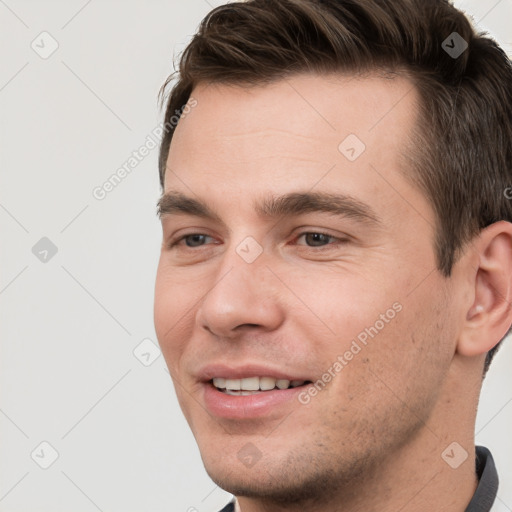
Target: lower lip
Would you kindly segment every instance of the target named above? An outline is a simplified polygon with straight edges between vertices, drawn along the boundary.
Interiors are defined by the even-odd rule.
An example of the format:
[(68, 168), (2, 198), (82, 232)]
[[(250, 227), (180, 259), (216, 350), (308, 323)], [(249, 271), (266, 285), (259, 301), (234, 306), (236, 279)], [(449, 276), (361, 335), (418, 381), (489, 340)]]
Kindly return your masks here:
[(259, 393), (244, 396), (238, 395), (229, 395), (223, 392), (219, 391), (210, 383), (204, 383), (204, 399), (207, 410), (215, 416), (228, 419), (249, 419), (267, 416), (284, 406), (292, 404), (294, 400), (297, 405), (301, 405), (297, 397), (308, 386), (300, 386), (283, 390), (276, 389)]

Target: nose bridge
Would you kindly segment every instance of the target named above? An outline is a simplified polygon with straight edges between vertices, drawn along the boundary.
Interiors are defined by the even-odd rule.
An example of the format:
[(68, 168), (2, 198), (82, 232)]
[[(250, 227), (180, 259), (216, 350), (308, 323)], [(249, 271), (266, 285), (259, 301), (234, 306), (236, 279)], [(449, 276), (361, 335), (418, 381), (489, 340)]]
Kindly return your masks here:
[(241, 302), (244, 302), (249, 296), (262, 294), (265, 288), (270, 285), (268, 277), (269, 271), (266, 266), (268, 262), (262, 245), (253, 236), (246, 236), (244, 237), (238, 237), (238, 240), (234, 237), (232, 242), (227, 247), (217, 271), (215, 282), (211, 291), (214, 294), (209, 293), (212, 297), (216, 294), (223, 295), (226, 293), (231, 297), (239, 296)]
[(197, 325), (202, 328), (206, 328), (213, 333), (223, 337), (232, 337), (236, 328), (245, 324), (257, 325), (270, 329), (276, 328), (280, 323), (282, 316), (282, 311), (275, 292), (276, 283), (273, 283), (272, 274), (267, 267), (267, 262), (261, 245), (252, 237), (247, 237), (235, 246), (228, 248), (222, 257), (222, 262), (217, 269), (215, 280), (199, 305), (196, 315)]

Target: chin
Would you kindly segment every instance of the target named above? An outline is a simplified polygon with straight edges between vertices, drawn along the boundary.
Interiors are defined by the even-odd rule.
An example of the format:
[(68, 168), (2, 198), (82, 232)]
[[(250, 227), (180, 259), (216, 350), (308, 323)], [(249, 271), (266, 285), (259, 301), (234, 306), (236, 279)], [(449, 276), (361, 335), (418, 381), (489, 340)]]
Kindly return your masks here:
[(201, 449), (201, 454), (207, 474), (222, 489), (238, 497), (252, 498), (270, 505), (300, 504), (305, 506), (311, 503), (318, 504), (327, 497), (335, 493), (339, 494), (345, 488), (348, 496), (353, 486), (353, 481), (369, 470), (361, 460), (357, 463), (341, 460), (325, 454), (322, 458), (318, 453), (311, 457), (306, 450), (296, 454), (279, 455), (274, 449), (269, 456), (263, 456), (255, 462), (250, 460), (246, 466), (238, 457), (239, 450), (230, 451), (225, 445), (223, 450), (216, 449), (205, 454)]
[(262, 466), (258, 471), (254, 468), (248, 468), (243, 471), (225, 467), (218, 464), (214, 467), (206, 468), (208, 475), (222, 489), (238, 497), (251, 498), (270, 505), (281, 505), (300, 504), (304, 506), (311, 504), (317, 504), (334, 492), (340, 492), (340, 480), (336, 479), (335, 485), (331, 485), (332, 479), (325, 480), (323, 474), (301, 474), (302, 468), (288, 467), (285, 471), (277, 469), (272, 473)]

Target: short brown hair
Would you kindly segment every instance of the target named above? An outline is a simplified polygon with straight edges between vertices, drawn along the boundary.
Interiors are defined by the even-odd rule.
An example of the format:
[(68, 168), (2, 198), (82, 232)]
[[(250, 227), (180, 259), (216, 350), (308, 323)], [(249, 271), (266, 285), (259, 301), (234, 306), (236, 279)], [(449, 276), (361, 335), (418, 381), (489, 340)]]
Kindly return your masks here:
[[(166, 129), (161, 143), (159, 162), (160, 183), (163, 190), (167, 158), (176, 124), (168, 122), (187, 103), (194, 88), (200, 83), (223, 83), (249, 86), (262, 85), (298, 73), (340, 73), (362, 74), (374, 71), (392, 72), (408, 77), (415, 85), (421, 98), (420, 115), (421, 121), (416, 129), (414, 149), (407, 157), (411, 164), (408, 176), (430, 201), (437, 219), (435, 247), (438, 269), (448, 278), (463, 246), (485, 227), (500, 220), (512, 221), (512, 202), (505, 193), (512, 186), (512, 67), (510, 59), (492, 39), (474, 30), (465, 15), (446, 0), (251, 0), (220, 6), (209, 13), (180, 58), (177, 82), (173, 86), (168, 99), (165, 116)], [(161, 89), (161, 98), (177, 74), (171, 74)], [(486, 372), (498, 345), (488, 353), (485, 368)], [(448, 51), (456, 45), (463, 51), (458, 55)]]

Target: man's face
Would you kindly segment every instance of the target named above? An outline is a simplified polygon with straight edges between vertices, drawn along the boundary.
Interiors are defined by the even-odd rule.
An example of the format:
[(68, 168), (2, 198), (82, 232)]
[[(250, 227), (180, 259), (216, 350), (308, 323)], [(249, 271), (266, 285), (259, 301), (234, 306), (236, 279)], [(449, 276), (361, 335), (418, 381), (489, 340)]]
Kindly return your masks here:
[[(156, 331), (183, 410), (199, 446), (207, 472), (223, 488), (238, 495), (271, 497), (288, 500), (328, 491), (389, 461), (394, 453), (421, 436), (434, 409), (457, 342), (449, 284), (437, 271), (433, 246), (435, 218), (427, 199), (404, 177), (406, 142), (416, 122), (418, 94), (407, 79), (301, 76), (253, 88), (222, 85), (200, 86), (192, 94), (198, 104), (181, 120), (172, 141), (165, 179), (165, 193), (181, 194), (208, 207), (209, 216), (188, 201), (169, 200), (162, 216), (163, 243), (156, 284), (155, 305)], [(219, 387), (248, 388), (246, 393), (217, 389), (212, 381)], [(285, 389), (288, 380), (306, 384)], [(274, 390), (250, 391), (253, 386), (270, 387)]]

